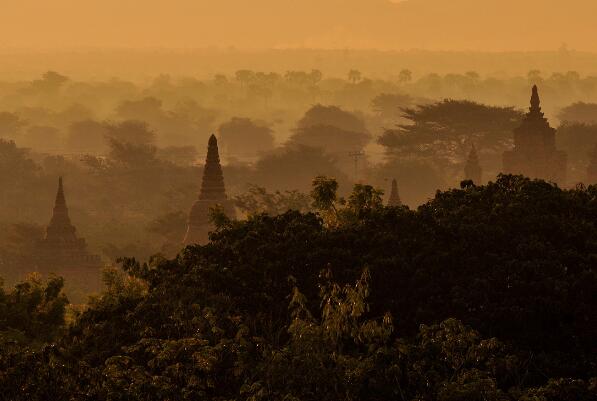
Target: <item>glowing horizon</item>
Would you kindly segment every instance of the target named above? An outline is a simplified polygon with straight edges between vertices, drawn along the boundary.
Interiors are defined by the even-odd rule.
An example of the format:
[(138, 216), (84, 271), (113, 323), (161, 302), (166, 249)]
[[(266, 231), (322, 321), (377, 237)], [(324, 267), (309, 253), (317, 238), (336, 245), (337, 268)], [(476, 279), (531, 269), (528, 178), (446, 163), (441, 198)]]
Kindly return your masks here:
[(0, 50), (19, 49), (42, 50), (101, 48), (182, 49), (210, 47), (248, 49), (301, 48), (406, 50), (410, 49), (464, 51), (535, 51), (556, 50), (565, 42), (570, 49), (597, 52), (597, 26), (592, 20), (597, 13), (597, 2), (590, 0), (573, 0), (566, 2), (555, 0), (540, 1), (490, 0), (403, 0), (305, 0), (298, 4), (291, 4), (289, 0), (223, 0), (216, 2), (201, 0), (174, 0), (167, 2), (160, 0), (106, 0), (99, 2), (68, 0), (55, 0), (50, 3), (37, 0), (22, 0), (18, 3), (4, 4), (0, 27)]

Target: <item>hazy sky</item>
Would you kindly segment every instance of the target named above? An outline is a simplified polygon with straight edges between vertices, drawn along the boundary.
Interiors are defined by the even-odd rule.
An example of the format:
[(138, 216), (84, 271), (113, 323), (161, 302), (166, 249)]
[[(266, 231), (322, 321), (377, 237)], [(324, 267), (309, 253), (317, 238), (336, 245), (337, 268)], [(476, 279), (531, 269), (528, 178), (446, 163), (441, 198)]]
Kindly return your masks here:
[(277, 47), (355, 48), (457, 50), (555, 50), (564, 42), (572, 49), (597, 51), (597, 0), (408, 0), (402, 1), (376, 0), (0, 0), (0, 48), (26, 48), (43, 49), (99, 47), (196, 48), (215, 46), (259, 49)]

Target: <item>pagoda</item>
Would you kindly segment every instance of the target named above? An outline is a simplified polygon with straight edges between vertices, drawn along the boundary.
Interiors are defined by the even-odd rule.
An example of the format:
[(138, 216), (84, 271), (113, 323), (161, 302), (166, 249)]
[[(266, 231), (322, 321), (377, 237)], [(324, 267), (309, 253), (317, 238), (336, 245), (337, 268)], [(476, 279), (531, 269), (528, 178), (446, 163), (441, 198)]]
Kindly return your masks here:
[(503, 171), (507, 173), (524, 175), (531, 178), (538, 178), (561, 184), (565, 184), (567, 159), (565, 152), (557, 150), (555, 144), (555, 138), (556, 130), (550, 126), (541, 109), (537, 85), (533, 86), (529, 112), (525, 116), (520, 126), (514, 130), (514, 149), (503, 153)]
[(395, 207), (403, 205), (399, 196), (397, 183), (396, 179), (393, 179), (392, 182), (391, 190), (389, 198), (387, 204), (390, 207)]
[(89, 273), (92, 269), (99, 277), (99, 270), (102, 266), (102, 261), (98, 255), (94, 255), (88, 252), (85, 239), (77, 236), (76, 229), (72, 224), (69, 215), (64, 192), (62, 176), (58, 181), (58, 187), (52, 216), (49, 225), (47, 226), (45, 235), (38, 248), (38, 267), (42, 272), (58, 273), (62, 274), (70, 272), (84, 272)]
[(482, 181), (482, 169), (480, 165), (478, 157), (475, 146), (473, 145), (469, 154), (464, 168), (465, 180), (472, 180), (474, 184), (480, 185)]
[(225, 214), (229, 217), (234, 217), (235, 211), (233, 204), (227, 197), (225, 189), (223, 173), (220, 161), (217, 140), (214, 134), (210, 136), (208, 144), (208, 150), (203, 173), (202, 183), (198, 200), (193, 205), (189, 214), (187, 231), (183, 242), (185, 245), (196, 244), (206, 244), (209, 240), (208, 233), (212, 231), (213, 227), (210, 221), (210, 209), (218, 206), (222, 207)]

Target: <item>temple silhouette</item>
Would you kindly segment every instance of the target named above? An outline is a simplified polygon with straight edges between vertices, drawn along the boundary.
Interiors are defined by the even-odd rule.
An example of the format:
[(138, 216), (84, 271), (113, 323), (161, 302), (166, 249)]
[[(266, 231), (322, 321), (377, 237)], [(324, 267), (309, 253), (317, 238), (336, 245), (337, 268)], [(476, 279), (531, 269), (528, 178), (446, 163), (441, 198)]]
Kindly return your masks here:
[(482, 169), (480, 165), (478, 155), (475, 146), (473, 145), (467, 159), (464, 169), (465, 180), (472, 180), (474, 184), (481, 185), (482, 183)]
[(555, 138), (556, 130), (551, 127), (541, 111), (540, 100), (536, 84), (532, 89), (529, 112), (525, 116), (520, 126), (514, 130), (514, 149), (503, 153), (503, 169), (504, 173), (521, 174), (533, 178), (539, 178), (561, 184), (565, 184), (566, 175), (567, 157), (565, 152), (557, 150), (555, 144)]
[(93, 277), (89, 277), (91, 281), (97, 281), (99, 274), (99, 270), (102, 266), (101, 258), (97, 255), (91, 254), (87, 249), (87, 245), (85, 239), (77, 236), (76, 229), (71, 222), (69, 215), (64, 192), (62, 176), (58, 181), (58, 187), (52, 216), (50, 222), (47, 227), (43, 240), (39, 243), (37, 255), (37, 261), (38, 267), (41, 272), (66, 274), (73, 273), (80, 273), (93, 274)]
[(387, 206), (394, 207), (403, 205), (399, 196), (397, 183), (396, 179), (392, 179), (392, 183), (390, 195), (388, 199)]
[(226, 194), (222, 169), (220, 162), (217, 140), (214, 134), (210, 136), (208, 144), (208, 150), (203, 175), (201, 188), (198, 200), (194, 203), (189, 214), (187, 231), (183, 242), (185, 245), (196, 244), (204, 244), (209, 241), (208, 234), (214, 228), (210, 222), (210, 209), (217, 206), (222, 207), (225, 214), (229, 217), (234, 218), (235, 212), (233, 202), (229, 200)]

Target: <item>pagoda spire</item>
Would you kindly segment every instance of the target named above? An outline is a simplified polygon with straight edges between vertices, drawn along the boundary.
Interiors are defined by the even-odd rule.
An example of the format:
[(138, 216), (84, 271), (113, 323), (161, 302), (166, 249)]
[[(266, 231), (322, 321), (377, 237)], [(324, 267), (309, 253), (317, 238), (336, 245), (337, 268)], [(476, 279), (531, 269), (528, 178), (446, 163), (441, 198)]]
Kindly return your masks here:
[(556, 149), (556, 130), (552, 128), (541, 110), (541, 104), (537, 86), (533, 85), (529, 111), (522, 119), (519, 126), (513, 130), (514, 136), (514, 148), (503, 153), (503, 172), (511, 174), (518, 174), (533, 178), (539, 178), (555, 182), (564, 185), (566, 181), (567, 157), (566, 152)]
[(210, 218), (210, 210), (215, 207), (219, 206), (223, 208), (225, 213), (228, 217), (233, 218), (235, 214), (234, 205), (232, 201), (227, 198), (224, 184), (223, 171), (220, 163), (217, 140), (214, 134), (209, 138), (207, 155), (204, 168), (201, 188), (198, 199), (193, 205), (189, 214), (188, 221), (187, 232), (183, 241), (186, 244), (203, 244), (207, 243), (209, 238), (208, 234), (213, 228)]
[(396, 179), (392, 179), (392, 183), (390, 196), (388, 200), (388, 206), (393, 207), (400, 206), (402, 205), (401, 200), (399, 196), (397, 183)]
[(53, 210), (53, 214), (49, 225), (55, 225), (66, 226), (71, 225), (70, 216), (69, 218), (68, 210), (64, 193), (63, 182), (62, 177), (59, 177), (58, 183), (58, 187)]
[(209, 139), (208, 146), (208, 150), (203, 173), (203, 176), (199, 199), (204, 200), (222, 200), (227, 198), (226, 195), (222, 168), (220, 162), (217, 138), (212, 134)]
[[(47, 227), (44, 239), (39, 242), (37, 252), (37, 266), (41, 271), (57, 273), (60, 275), (68, 277), (76, 283), (81, 277), (85, 277), (85, 283), (81, 283), (82, 288), (91, 283), (99, 289), (99, 269), (103, 265), (100, 256), (88, 253), (85, 239), (77, 236), (76, 229), (71, 222), (68, 211), (63, 184), (63, 179), (59, 176), (58, 187), (51, 219)], [(98, 273), (94, 275), (89, 272)]]
[(465, 179), (472, 180), (477, 185), (481, 184), (482, 178), (482, 169), (480, 165), (476, 149), (473, 143), (473, 145), (467, 159), (464, 170), (465, 175)]
[(538, 92), (538, 88), (535, 84), (532, 88), (532, 96), (531, 94), (529, 113), (531, 115), (539, 115), (543, 118), (544, 113), (541, 112), (540, 102), (540, 98)]
[(62, 177), (59, 177), (58, 182), (58, 187), (52, 216), (49, 224), (46, 230), (46, 240), (52, 241), (67, 242), (76, 240), (76, 228), (71, 224), (64, 192), (63, 181)]

